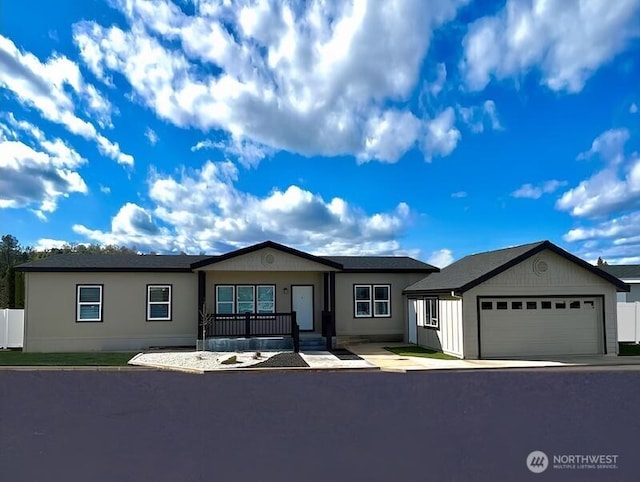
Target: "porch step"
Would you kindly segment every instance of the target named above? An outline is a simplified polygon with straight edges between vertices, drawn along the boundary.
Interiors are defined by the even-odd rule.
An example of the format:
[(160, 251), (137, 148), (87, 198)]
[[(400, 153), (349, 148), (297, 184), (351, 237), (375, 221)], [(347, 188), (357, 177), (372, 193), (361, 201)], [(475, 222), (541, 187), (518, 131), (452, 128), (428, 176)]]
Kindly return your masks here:
[(365, 343), (370, 343), (370, 339), (358, 336), (343, 336), (337, 338), (336, 345), (337, 348), (344, 348), (350, 346), (348, 345), (353, 345)]
[(320, 336), (308, 336), (300, 335), (300, 350), (304, 352), (305, 351), (321, 351), (326, 350), (326, 341), (324, 337)]

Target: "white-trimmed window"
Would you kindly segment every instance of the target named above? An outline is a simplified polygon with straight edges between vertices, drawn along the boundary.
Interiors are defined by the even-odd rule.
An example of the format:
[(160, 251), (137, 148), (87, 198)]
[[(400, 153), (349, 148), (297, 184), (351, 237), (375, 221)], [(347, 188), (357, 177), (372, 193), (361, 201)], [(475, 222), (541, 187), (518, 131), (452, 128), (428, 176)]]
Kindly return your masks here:
[(390, 285), (354, 285), (354, 316), (359, 318), (364, 317), (390, 317)]
[(231, 314), (235, 313), (235, 287), (232, 285), (217, 285), (216, 288), (216, 313), (225, 314)]
[(238, 314), (245, 313), (255, 313), (255, 286), (251, 285), (240, 285), (236, 287), (236, 310)]
[(171, 285), (147, 285), (147, 321), (171, 321), (171, 316), (172, 289)]
[(275, 313), (275, 285), (259, 285), (256, 287), (257, 291), (257, 313)]
[(77, 305), (76, 322), (101, 322), (102, 320), (103, 285), (77, 285)]
[(424, 298), (424, 305), (425, 309), (424, 326), (427, 328), (439, 328), (438, 298)]

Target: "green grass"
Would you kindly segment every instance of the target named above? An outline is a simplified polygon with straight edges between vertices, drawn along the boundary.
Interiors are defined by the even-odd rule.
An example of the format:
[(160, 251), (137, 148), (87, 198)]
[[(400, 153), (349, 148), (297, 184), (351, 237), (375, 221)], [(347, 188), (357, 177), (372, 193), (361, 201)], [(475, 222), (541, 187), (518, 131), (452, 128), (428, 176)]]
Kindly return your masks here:
[(640, 356), (640, 344), (624, 344), (620, 343), (619, 346), (619, 355), (622, 356)]
[(126, 366), (128, 361), (138, 353), (126, 352), (99, 352), (77, 353), (24, 353), (20, 351), (0, 351), (0, 366)]
[(455, 360), (458, 358), (443, 353), (443, 352), (432, 350), (425, 348), (417, 346), (411, 345), (412, 346), (392, 347), (385, 347), (383, 348), (397, 355), (402, 356), (409, 356), (429, 358), (439, 359), (446, 360)]

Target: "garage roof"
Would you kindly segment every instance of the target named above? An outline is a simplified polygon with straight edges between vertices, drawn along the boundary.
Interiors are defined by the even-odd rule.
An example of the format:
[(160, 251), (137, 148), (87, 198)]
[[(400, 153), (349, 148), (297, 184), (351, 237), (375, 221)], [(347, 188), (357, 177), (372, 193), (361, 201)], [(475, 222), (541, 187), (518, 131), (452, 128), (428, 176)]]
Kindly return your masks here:
[(464, 292), (493, 277), (543, 250), (548, 249), (586, 269), (596, 275), (615, 285), (619, 291), (629, 291), (629, 286), (614, 276), (596, 267), (560, 248), (549, 241), (541, 241), (533, 243), (466, 256), (437, 273), (431, 274), (422, 280), (415, 283), (404, 290), (406, 294)]

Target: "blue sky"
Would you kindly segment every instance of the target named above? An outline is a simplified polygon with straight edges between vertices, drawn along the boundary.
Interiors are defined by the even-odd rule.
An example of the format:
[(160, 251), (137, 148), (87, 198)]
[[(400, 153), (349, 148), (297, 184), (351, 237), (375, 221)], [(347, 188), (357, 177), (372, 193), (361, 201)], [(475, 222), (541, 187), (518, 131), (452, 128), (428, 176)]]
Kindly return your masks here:
[(145, 252), (219, 253), (269, 239), (318, 254), (408, 254), (441, 266), (473, 252), (547, 239), (593, 262), (599, 256), (614, 264), (640, 261), (640, 0), (553, 1), (511, 0), (505, 2), (433, 1), (247, 3), (179, 0), (46, 1), (0, 3), (0, 232), (16, 235), (23, 245), (47, 248), (67, 242), (128, 245)]

